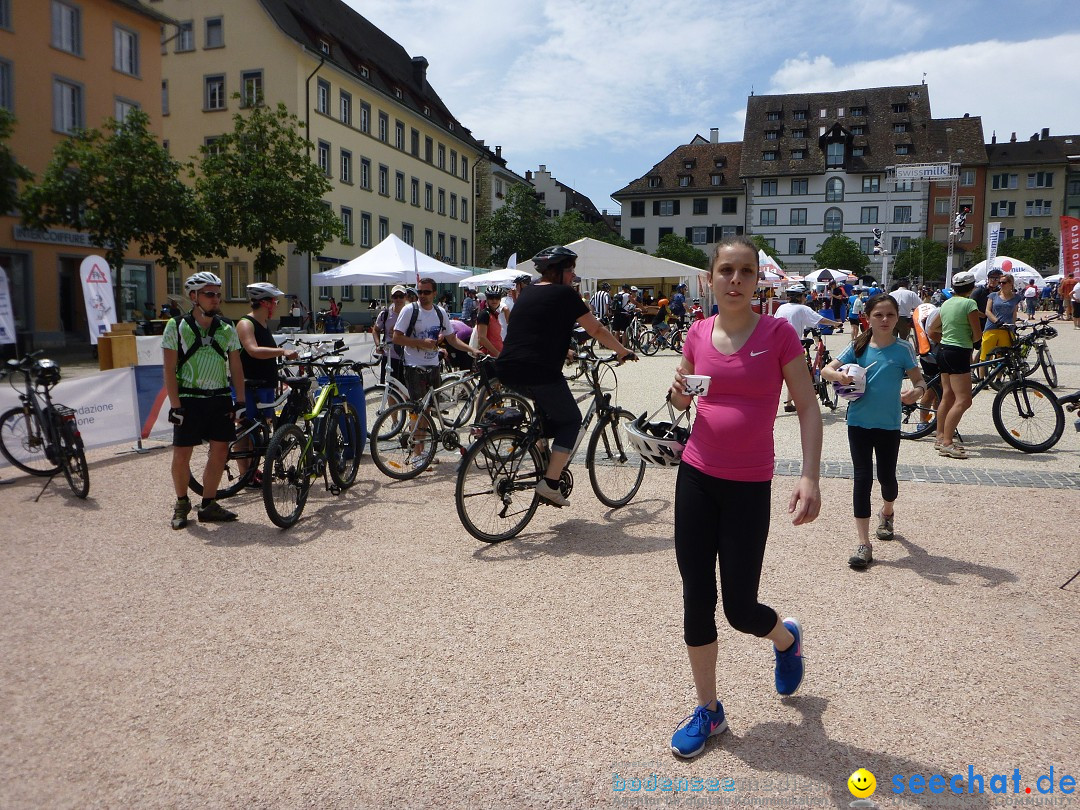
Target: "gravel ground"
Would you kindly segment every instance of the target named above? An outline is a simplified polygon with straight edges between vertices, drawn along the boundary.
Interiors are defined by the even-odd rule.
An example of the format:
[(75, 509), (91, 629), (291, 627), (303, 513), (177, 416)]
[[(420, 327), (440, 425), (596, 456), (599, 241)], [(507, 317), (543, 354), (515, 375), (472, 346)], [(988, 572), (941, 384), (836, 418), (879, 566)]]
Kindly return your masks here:
[[(336, 499), (316, 485), (302, 521), (286, 533), (271, 527), (256, 496), (235, 498), (239, 523), (171, 531), (167, 449), (136, 456), (104, 449), (91, 452), (91, 497), (78, 502), (58, 479), (33, 503), (42, 482), (0, 469), (5, 563), (0, 576), (0, 807), (566, 807), (727, 805), (848, 806), (847, 775), (862, 766), (877, 775), (879, 805), (898, 806), (892, 776), (981, 773), (1020, 774), (1020, 794), (994, 798), (996, 806), (1018, 806), (1041, 773), (1080, 777), (1079, 657), (1075, 641), (1080, 579), (1061, 587), (1080, 567), (1072, 519), (1080, 506), (1077, 491), (901, 483), (895, 542), (875, 544), (875, 565), (861, 573), (845, 565), (854, 543), (848, 479), (823, 478), (824, 511), (816, 523), (795, 529), (784, 516), (792, 479), (778, 476), (773, 487), (773, 526), (761, 590), (763, 601), (804, 623), (807, 676), (798, 696), (780, 700), (772, 687), (772, 654), (766, 643), (720, 626), (719, 684), (732, 728), (690, 763), (669, 754), (670, 733), (695, 702), (681, 635), (680, 585), (670, 536), (674, 471), (650, 468), (640, 495), (622, 511), (607, 511), (592, 495), (582, 466), (570, 508), (543, 508), (519, 539), (491, 547), (475, 541), (459, 526), (452, 504), (452, 463), (411, 482), (391, 483), (366, 461), (355, 487)], [(900, 463), (996, 470), (1076, 472), (1080, 443), (1071, 428), (1053, 452), (1031, 457), (1005, 447), (989, 424), (989, 393), (982, 394), (961, 427), (974, 453), (967, 462), (940, 459), (927, 441), (903, 443)], [(637, 413), (658, 404), (676, 359), (668, 353), (619, 371), (620, 403)], [(730, 779), (721, 793), (631, 792), (652, 773), (664, 778)], [(1066, 326), (1053, 345), (1065, 391), (1080, 387), (1080, 333)], [(842, 415), (826, 415), (825, 460), (848, 461)], [(799, 458), (796, 420), (781, 413), (776, 427), (777, 459)], [(904, 795), (915, 806), (944, 807), (949, 796)], [(964, 797), (965, 807), (991, 806), (989, 794)]]

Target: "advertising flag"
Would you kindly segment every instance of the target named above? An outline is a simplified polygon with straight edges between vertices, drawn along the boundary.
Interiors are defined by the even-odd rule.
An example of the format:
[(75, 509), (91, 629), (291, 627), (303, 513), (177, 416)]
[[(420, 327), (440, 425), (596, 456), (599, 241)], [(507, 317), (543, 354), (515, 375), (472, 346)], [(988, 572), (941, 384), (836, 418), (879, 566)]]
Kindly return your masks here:
[(994, 266), (994, 261), (997, 256), (1001, 222), (992, 222), (988, 224), (986, 268), (988, 273)]
[(111, 271), (105, 259), (96, 255), (90, 255), (83, 260), (80, 266), (80, 276), (86, 309), (91, 343), (97, 345), (99, 337), (105, 334), (116, 321)]
[(7, 274), (4, 269), (0, 266), (0, 344), (16, 344), (16, 337), (15, 324)]
[(1063, 215), (1060, 219), (1061, 225), (1060, 243), (1061, 249), (1061, 262), (1060, 271), (1065, 278), (1071, 274), (1080, 273), (1080, 219)]

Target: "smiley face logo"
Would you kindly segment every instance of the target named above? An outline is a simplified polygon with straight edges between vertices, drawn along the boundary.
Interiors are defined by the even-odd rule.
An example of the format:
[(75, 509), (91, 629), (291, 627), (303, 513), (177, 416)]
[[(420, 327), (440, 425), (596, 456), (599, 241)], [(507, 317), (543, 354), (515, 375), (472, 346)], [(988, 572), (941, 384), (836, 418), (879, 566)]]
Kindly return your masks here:
[(848, 787), (851, 794), (857, 798), (866, 798), (872, 795), (876, 789), (876, 780), (873, 774), (864, 768), (860, 768), (849, 776), (848, 783)]

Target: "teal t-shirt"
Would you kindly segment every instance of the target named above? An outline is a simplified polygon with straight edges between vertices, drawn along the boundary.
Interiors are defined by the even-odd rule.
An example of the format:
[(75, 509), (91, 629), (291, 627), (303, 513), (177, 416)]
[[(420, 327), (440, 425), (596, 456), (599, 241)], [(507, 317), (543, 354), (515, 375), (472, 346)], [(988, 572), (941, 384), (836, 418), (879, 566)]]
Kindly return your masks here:
[(902, 411), (900, 396), (902, 382), (908, 370), (919, 366), (912, 345), (906, 341), (897, 340), (889, 346), (879, 350), (869, 345), (860, 357), (856, 358), (853, 344), (849, 344), (837, 358), (842, 364), (855, 363), (867, 369), (866, 391), (861, 398), (848, 404), (847, 423), (851, 426), (865, 428), (898, 431), (901, 425)]
[(942, 324), (942, 334), (941, 345), (971, 349), (974, 343), (972, 330), (968, 318), (969, 313), (978, 309), (977, 303), (970, 298), (955, 295), (942, 304), (940, 311), (940, 317)]

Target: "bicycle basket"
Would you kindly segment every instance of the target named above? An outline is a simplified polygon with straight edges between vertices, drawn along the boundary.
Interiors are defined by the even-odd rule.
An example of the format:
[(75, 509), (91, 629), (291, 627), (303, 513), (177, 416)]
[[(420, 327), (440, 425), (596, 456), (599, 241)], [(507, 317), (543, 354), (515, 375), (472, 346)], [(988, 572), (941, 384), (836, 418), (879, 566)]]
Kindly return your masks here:
[[(658, 466), (678, 466), (690, 433), (689, 428), (680, 424), (684, 419), (689, 421), (689, 409), (676, 416), (669, 400), (649, 417), (644, 413), (625, 428), (631, 443), (645, 461)], [(670, 421), (651, 421), (665, 407), (669, 410)]]
[(61, 370), (58, 364), (51, 360), (47, 359), (41, 359), (34, 362), (31, 369), (36, 385), (47, 388), (54, 386), (61, 380)]

